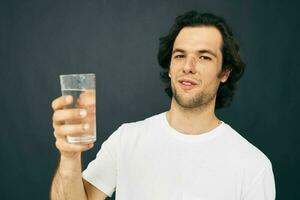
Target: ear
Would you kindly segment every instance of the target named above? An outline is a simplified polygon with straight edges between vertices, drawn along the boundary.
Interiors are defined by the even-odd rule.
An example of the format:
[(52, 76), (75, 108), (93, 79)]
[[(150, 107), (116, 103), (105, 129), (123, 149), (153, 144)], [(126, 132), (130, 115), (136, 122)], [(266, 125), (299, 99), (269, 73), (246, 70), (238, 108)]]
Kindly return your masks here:
[(232, 70), (233, 69), (224, 69), (226, 70), (222, 71), (220, 79), (222, 83), (225, 83), (229, 77)]
[(171, 74), (169, 72), (168, 76), (171, 78)]

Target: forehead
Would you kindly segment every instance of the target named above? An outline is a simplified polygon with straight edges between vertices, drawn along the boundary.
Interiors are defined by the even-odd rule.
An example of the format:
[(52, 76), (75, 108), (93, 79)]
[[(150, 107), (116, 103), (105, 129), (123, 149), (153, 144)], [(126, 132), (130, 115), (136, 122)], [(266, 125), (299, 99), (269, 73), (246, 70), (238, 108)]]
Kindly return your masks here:
[(216, 53), (221, 53), (221, 48), (223, 40), (222, 41), (222, 36), (220, 32), (217, 28), (210, 26), (202, 26), (198, 27), (186, 27), (181, 30), (177, 36), (174, 43), (173, 48), (173, 49), (178, 48), (182, 49), (186, 51), (197, 51), (203, 49), (208, 49)]

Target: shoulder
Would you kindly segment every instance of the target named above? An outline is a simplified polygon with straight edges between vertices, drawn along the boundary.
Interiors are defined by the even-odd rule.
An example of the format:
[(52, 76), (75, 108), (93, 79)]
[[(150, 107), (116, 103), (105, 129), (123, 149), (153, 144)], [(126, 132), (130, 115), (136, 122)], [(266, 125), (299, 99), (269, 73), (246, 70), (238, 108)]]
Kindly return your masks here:
[(271, 162), (265, 153), (264, 153), (257, 147), (251, 143), (244, 137), (235, 130), (229, 125), (225, 123), (224, 130), (225, 133), (222, 141), (224, 145), (224, 148), (227, 148), (228, 157), (232, 158), (234, 162), (237, 162), (242, 167), (246, 169), (260, 169), (264, 168), (269, 165), (271, 165)]
[(253, 160), (253, 159), (266, 163), (271, 161), (268, 158), (260, 149), (250, 142), (248, 140), (235, 130), (229, 125), (227, 123), (227, 130), (231, 132), (231, 139), (235, 150), (239, 150), (236, 153), (246, 159)]
[(227, 124), (226, 123), (226, 128), (227, 136), (229, 137), (225, 137), (226, 146), (230, 149), (229, 153), (231, 158), (233, 159), (235, 164), (237, 164), (244, 174), (245, 178), (250, 180), (252, 178), (257, 176), (267, 169), (268, 169), (272, 168), (272, 164), (269, 158), (257, 147), (253, 144), (249, 142), (249, 141)]
[[(228, 125), (227, 128), (230, 133), (231, 137), (229, 137), (231, 141), (230, 145), (232, 145), (232, 153), (235, 157), (233, 158), (239, 169), (240, 174), (243, 178), (243, 194), (245, 195), (253, 190), (253, 191), (258, 192), (260, 191), (262, 187), (266, 187), (268, 191), (275, 194), (273, 190), (274, 186), (274, 177), (272, 168), (272, 164), (270, 160), (265, 153), (263, 153), (260, 149), (250, 142), (236, 131)], [(256, 186), (258, 189), (258, 191), (255, 190)]]

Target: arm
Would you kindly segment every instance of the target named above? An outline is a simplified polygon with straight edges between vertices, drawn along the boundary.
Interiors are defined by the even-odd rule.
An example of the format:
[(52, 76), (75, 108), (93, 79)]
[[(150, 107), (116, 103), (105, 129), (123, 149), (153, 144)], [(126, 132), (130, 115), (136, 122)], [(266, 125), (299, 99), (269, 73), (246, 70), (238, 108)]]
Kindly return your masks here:
[(79, 156), (74, 157), (74, 159), (69, 159), (61, 158), (61, 160), (59, 164), (52, 183), (51, 190), (51, 198), (52, 200), (65, 199), (78, 199), (87, 200), (87, 196), (84, 187), (83, 182), (81, 176), (81, 162), (80, 153)]
[(66, 120), (82, 118), (86, 116), (86, 114), (80, 115), (81, 109), (69, 109), (63, 110), (62, 108), (72, 102), (72, 99), (68, 99), (65, 97), (59, 97), (52, 102), (52, 107), (54, 111), (53, 118), (53, 126), (55, 131), (54, 135), (56, 139), (56, 146), (60, 153), (60, 161), (52, 183), (50, 194), (50, 199), (54, 200), (58, 200), (70, 199), (74, 200), (78, 199), (82, 200), (105, 199), (106, 195), (101, 191), (96, 188), (82, 179), (81, 170), (82, 172), (81, 161), (81, 152), (85, 151), (93, 147), (93, 144), (69, 144), (66, 140), (66, 135), (76, 134), (81, 131), (82, 125), (78, 124), (74, 125), (65, 125), (64, 122)]
[(91, 200), (95, 199), (99, 200), (103, 200), (108, 196), (86, 181), (81, 177), (81, 162), (80, 158), (69, 162), (67, 160), (61, 161), (58, 168), (53, 180), (51, 188), (51, 200), (62, 199), (74, 199), (87, 200), (87, 199)]
[(106, 199), (107, 195), (103, 192), (95, 187), (91, 184), (83, 179), (82, 178), (84, 186), (84, 187), (88, 196), (88, 199), (91, 200), (102, 200)]

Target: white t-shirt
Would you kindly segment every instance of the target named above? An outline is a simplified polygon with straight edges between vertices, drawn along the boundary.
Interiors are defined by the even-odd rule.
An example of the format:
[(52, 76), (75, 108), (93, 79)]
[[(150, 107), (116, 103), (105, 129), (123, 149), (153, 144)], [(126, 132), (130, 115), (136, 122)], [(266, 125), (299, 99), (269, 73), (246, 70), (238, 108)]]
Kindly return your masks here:
[(263, 153), (244, 138), (227, 124), (223, 122), (217, 127), (210, 131), (199, 135), (188, 135), (181, 133), (170, 127), (166, 117), (166, 111), (141, 121), (123, 124), (103, 143), (96, 159), (91, 162), (83, 173), (83, 178), (111, 197), (112, 193), (116, 190), (116, 200), (275, 200), (275, 185), (271, 162)]

